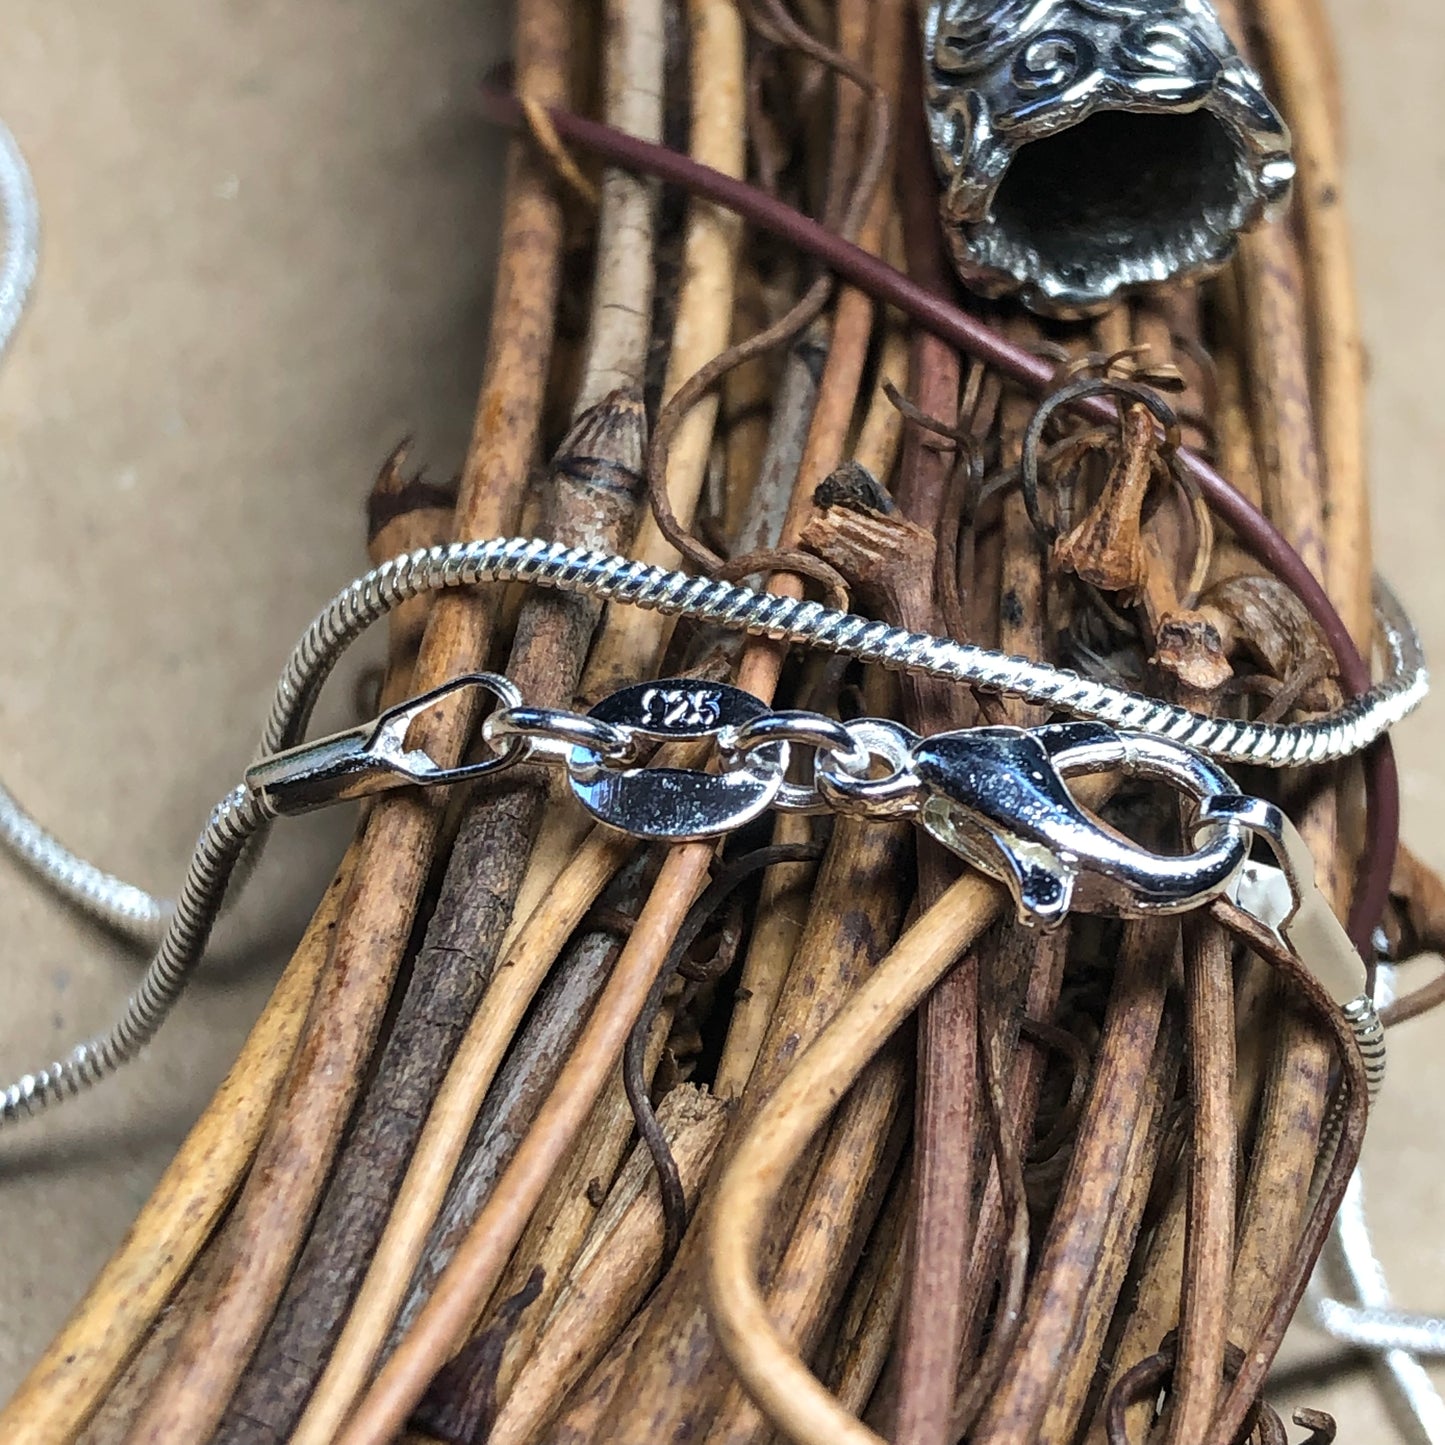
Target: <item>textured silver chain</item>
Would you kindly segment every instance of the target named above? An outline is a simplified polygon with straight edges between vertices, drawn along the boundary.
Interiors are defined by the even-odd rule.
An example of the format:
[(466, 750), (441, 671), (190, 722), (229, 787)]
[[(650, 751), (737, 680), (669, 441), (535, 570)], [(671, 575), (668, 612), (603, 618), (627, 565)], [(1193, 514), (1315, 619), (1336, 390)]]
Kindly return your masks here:
[[(785, 597), (532, 538), (512, 538), (440, 546), (400, 556), (357, 578), (314, 619), (286, 664), (260, 747), (263, 755), (281, 750), (299, 739), (321, 686), (348, 645), (401, 602), (432, 591), (493, 580), (514, 580), (653, 609), (708, 624), (844, 654), (889, 668), (957, 681), (1133, 731), (1159, 734), (1223, 761), (1275, 767), (1328, 762), (1361, 751), (1412, 710), (1427, 691), (1428, 681), (1418, 636), (1391, 591), (1376, 581), (1376, 616), (1388, 670), (1375, 688), (1331, 714), (1297, 724), (1271, 724), (1213, 717), (1048, 665)], [(151, 941), (169, 916), (170, 905), (84, 861), (37, 824), (8, 791), (0, 787), (0, 837), (64, 896), (100, 920), (132, 936)]]
[(0, 353), (6, 348), (24, 312), (37, 269), (39, 241), (39, 208), (31, 176), (23, 156), (8, 128), (0, 123), (0, 206), (4, 220), (3, 248), (0, 252)]
[[(1388, 591), (1379, 593), (1380, 628), (1391, 670), (1373, 690), (1329, 717), (1294, 726), (1245, 723), (1209, 717), (1037, 663), (771, 594), (535, 539), (520, 538), (457, 544), (412, 552), (371, 570), (337, 595), (309, 626), (284, 668), (258, 750), (266, 758), (298, 744), (323, 683), (351, 642), (400, 603), (432, 591), (490, 581), (517, 580), (651, 608), (698, 621), (843, 654), (887, 667), (944, 678), (1014, 695), (1229, 760), (1276, 765), (1338, 758), (1364, 747), (1414, 706), (1427, 687), (1418, 640)], [(154, 1034), (198, 961), (236, 863), (273, 808), (263, 792), (245, 789), (222, 800), (202, 833), (176, 908), (147, 911), (133, 891), (82, 864), (12, 804), (7, 832), (34, 867), (103, 918), (165, 918), (159, 947), (123, 1018), (112, 1031), (17, 1081), (0, 1098), (0, 1117), (11, 1118), (92, 1083), (130, 1057)]]
[[(0, 839), (20, 859), (40, 874), (52, 889), (85, 912), (127, 936), (143, 942), (154, 943), (174, 906), (76, 856), (35, 821), (8, 790), (0, 783)], [(3, 244), (0, 248), (0, 355), (6, 351), (24, 313), (36, 275), (39, 243), (39, 207), (33, 183), (26, 161), (9, 129), (0, 123), (0, 211), (4, 215)]]
[(1211, 716), (1045, 664), (774, 594), (534, 538), (510, 538), (438, 546), (397, 557), (356, 580), (315, 619), (287, 666), (267, 737), (278, 735), (284, 717), (306, 716), (331, 662), (354, 638), (401, 601), (433, 590), (490, 581), (517, 581), (641, 607), (719, 627), (840, 654), (889, 669), (954, 681), (1138, 732), (1159, 734), (1221, 761), (1271, 767), (1320, 764), (1360, 753), (1417, 706), (1429, 687), (1419, 638), (1393, 593), (1377, 578), (1375, 589), (1376, 618), (1387, 667), (1380, 683), (1331, 714), (1295, 724), (1252, 722)]
[[(1445, 1445), (1445, 1403), (1420, 1358), (1445, 1358), (1445, 1317), (1395, 1307), (1383, 1264), (1375, 1253), (1366, 1214), (1363, 1179), (1358, 1167), (1351, 1179), (1335, 1221), (1332, 1250), (1320, 1262), (1308, 1296), (1311, 1310), (1320, 1329), (1345, 1345), (1374, 1353), (1379, 1369), (1413, 1419), (1418, 1438), (1427, 1445)], [(1382, 1005), (1393, 999), (1395, 970), (1388, 957), (1388, 946), (1381, 936), (1375, 995)], [(1324, 1292), (1326, 1274), (1337, 1272), (1347, 1297), (1333, 1298)]]
[(1398, 1395), (1413, 1417), (1420, 1439), (1428, 1445), (1445, 1445), (1445, 1405), (1419, 1355), (1438, 1358), (1445, 1353), (1445, 1319), (1394, 1309), (1383, 1266), (1375, 1253), (1366, 1216), (1362, 1178), (1357, 1170), (1351, 1180), (1335, 1222), (1334, 1243), (1346, 1285), (1358, 1304), (1315, 1294), (1311, 1304), (1317, 1321), (1326, 1332), (1342, 1342), (1374, 1352)]

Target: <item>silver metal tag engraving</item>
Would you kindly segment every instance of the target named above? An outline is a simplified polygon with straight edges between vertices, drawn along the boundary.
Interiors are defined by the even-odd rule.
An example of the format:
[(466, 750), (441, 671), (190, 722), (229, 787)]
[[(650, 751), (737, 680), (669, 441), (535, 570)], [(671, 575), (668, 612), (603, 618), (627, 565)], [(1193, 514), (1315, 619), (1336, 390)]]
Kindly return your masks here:
[[(718, 772), (656, 766), (621, 769), (606, 766), (600, 755), (580, 747), (573, 749), (568, 762), (569, 783), (575, 796), (597, 820), (634, 835), (663, 841), (680, 842), (714, 837), (745, 824), (769, 808), (782, 786), (787, 763), (786, 743), (750, 750), (741, 766)], [(765, 715), (770, 709), (752, 694), (727, 684), (671, 679), (632, 685), (604, 698), (590, 710), (589, 716), (660, 741), (710, 737)]]

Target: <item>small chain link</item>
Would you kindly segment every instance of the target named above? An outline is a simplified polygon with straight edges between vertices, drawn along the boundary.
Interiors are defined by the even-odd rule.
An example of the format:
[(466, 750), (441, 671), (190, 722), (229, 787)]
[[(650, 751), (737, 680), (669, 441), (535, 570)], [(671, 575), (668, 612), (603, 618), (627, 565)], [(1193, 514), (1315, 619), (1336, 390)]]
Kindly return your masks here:
[[(854, 742), (868, 755), (869, 766), (859, 769), (832, 766), (832, 759), (819, 759), (816, 782), (821, 796), (831, 811), (880, 819), (909, 818), (918, 810), (921, 788), (910, 766), (917, 735), (900, 724), (884, 719), (864, 719), (849, 725)], [(876, 765), (881, 765), (884, 771), (876, 776)]]
[[(881, 758), (889, 769), (895, 791), (902, 789), (897, 777), (904, 760), (901, 738), (913, 736), (895, 725), (872, 720), (845, 723), (821, 713), (802, 710), (780, 710), (763, 713), (742, 725), (721, 727), (713, 731), (716, 767), (724, 773), (748, 768), (759, 762), (779, 768), (797, 747), (813, 751), (813, 783), (781, 782), (772, 806), (782, 812), (826, 813), (836, 805), (820, 791), (817, 778), (826, 774), (840, 796), (852, 785), (865, 780), (876, 759)], [(487, 718), (481, 729), (483, 741), (500, 752), (491, 762), (495, 772), (526, 761), (563, 766), (572, 780), (592, 783), (610, 769), (633, 769), (641, 758), (638, 729), (566, 709), (520, 706), (503, 707)], [(883, 798), (883, 790), (876, 785), (871, 793), (857, 793), (859, 807), (864, 797)]]
[(731, 757), (743, 755), (754, 749), (778, 742), (809, 747), (829, 756), (839, 765), (856, 772), (866, 769), (870, 761), (867, 749), (859, 744), (847, 725), (823, 714), (798, 710), (777, 710), (730, 730), (719, 737), (718, 748), (725, 761)]
[[(850, 725), (818, 713), (801, 710), (778, 710), (761, 716), (738, 727), (728, 729), (718, 736), (717, 751), (724, 770), (744, 766), (758, 751), (786, 744), (789, 756), (798, 747), (812, 750), (814, 774), (824, 765), (850, 772), (866, 772), (870, 763), (870, 752), (856, 740)], [(814, 783), (802, 784), (784, 780), (772, 805), (779, 811), (812, 814), (829, 811), (829, 805)]]
[(483, 739), (492, 746), (508, 739), (518, 739), (524, 744), (513, 761), (557, 761), (571, 767), (575, 751), (580, 749), (609, 764), (626, 765), (636, 761), (638, 754), (637, 737), (632, 730), (585, 715), (555, 708), (516, 706), (495, 712), (483, 723)]

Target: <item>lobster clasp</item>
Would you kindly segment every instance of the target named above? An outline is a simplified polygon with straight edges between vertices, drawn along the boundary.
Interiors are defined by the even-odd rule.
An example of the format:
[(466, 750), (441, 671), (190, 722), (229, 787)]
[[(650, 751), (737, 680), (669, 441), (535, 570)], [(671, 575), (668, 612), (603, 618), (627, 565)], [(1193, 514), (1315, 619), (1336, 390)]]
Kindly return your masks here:
[(1080, 806), (1066, 786), (1067, 777), (1114, 770), (1171, 784), (1198, 808), (1210, 798), (1238, 794), (1230, 779), (1204, 757), (1163, 737), (1121, 732), (1099, 723), (1061, 723), (1033, 729), (983, 727), (921, 739), (912, 751), (912, 771), (924, 789), (918, 820), (941, 843), (1011, 889), (1022, 922), (1046, 928), (1058, 926), (1071, 910), (1135, 917), (1190, 910), (1226, 893), (1248, 858), (1247, 831), (1231, 818), (1201, 818), (1194, 830), (1194, 852), (1178, 856), (1154, 854), (1107, 828)]

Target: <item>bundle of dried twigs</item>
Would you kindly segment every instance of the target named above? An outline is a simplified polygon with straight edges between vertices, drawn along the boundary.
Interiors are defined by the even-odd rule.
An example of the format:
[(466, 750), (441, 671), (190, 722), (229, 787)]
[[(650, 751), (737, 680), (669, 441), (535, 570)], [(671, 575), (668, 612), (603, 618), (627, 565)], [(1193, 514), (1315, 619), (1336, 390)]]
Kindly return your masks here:
[[(847, 1438), (911, 1443), (1280, 1439), (1259, 1391), (1359, 1143), (1355, 1108), (1335, 1167), (1310, 1189), (1331, 1089), (1359, 1066), (1305, 982), (1230, 912), (1034, 935), (1003, 918), (1000, 893), (906, 829), (787, 816), (731, 843), (656, 850), (592, 827), (537, 774), (503, 782), (446, 799), (396, 793), (374, 804), (236, 1066), (85, 1302), (0, 1419), (3, 1438), (32, 1441), (658, 1442), (841, 1438), (826, 1417), (744, 1389), (726, 1352), (773, 1351), (766, 1338), (720, 1340), (708, 1296), (733, 1264), (762, 1274), (770, 1320), (847, 1413)], [(548, 108), (587, 110), (812, 214), (950, 303), (919, 116), (914, 17), (903, 0), (751, 0), (519, 0), (514, 83), (531, 131), (512, 143), (489, 357), (468, 459), (455, 498), (387, 464), (370, 499), (373, 558), (443, 539), (526, 531), (792, 590), (819, 587), (885, 619), (1060, 661), (1211, 710), (1281, 718), (1333, 706), (1341, 692), (1335, 657), (1299, 598), (1218, 523), (1154, 426), (1160, 405), (1301, 553), (1363, 647), (1370, 627), (1359, 348), (1339, 192), (1337, 97), (1316, 0), (1243, 0), (1230, 25), (1271, 79), (1293, 128), (1303, 176), (1289, 221), (1252, 234), (1223, 277), (1067, 326), (1004, 310), (974, 312), (1056, 372), (1040, 448), (1024, 446), (1037, 396), (729, 211), (572, 151)], [(904, 681), (570, 597), (485, 590), (410, 605), (395, 618), (384, 695), (391, 700), (479, 665), (502, 667), (537, 703), (572, 704), (664, 670), (732, 677), (761, 696), (842, 714), (893, 713), (923, 731), (1028, 713), (953, 687)], [(1305, 776), (1293, 801), (1336, 907), (1348, 905), (1365, 839), (1357, 768)], [(721, 1167), (778, 1090), (788, 1109), (720, 1196)], [(1153, 797), (1117, 794), (1133, 835), (1170, 839), (1178, 820)], [(829, 1032), (803, 1087), (797, 1062), (869, 978), (876, 1013)], [(475, 719), (458, 709), (427, 717), (432, 754), (456, 759)], [(1087, 392), (1119, 401), (1116, 422), (1080, 420), (1067, 404)], [(1413, 938), (1431, 935), (1430, 881), (1414, 872)]]

